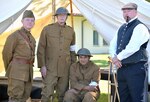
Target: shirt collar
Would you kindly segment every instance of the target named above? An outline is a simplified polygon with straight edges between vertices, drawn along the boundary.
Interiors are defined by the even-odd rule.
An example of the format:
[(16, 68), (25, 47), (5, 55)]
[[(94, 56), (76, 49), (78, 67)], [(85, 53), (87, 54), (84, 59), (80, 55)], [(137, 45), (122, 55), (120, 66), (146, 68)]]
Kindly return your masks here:
[(79, 63), (82, 67), (83, 69), (87, 69), (89, 66), (91, 62), (90, 60), (87, 64), (83, 65)]
[(60, 27), (65, 27), (66, 26), (66, 22), (64, 25), (61, 25), (57, 22), (56, 24)]
[(21, 30), (26, 33), (30, 33), (31, 32), (27, 30), (23, 27), (22, 26)]

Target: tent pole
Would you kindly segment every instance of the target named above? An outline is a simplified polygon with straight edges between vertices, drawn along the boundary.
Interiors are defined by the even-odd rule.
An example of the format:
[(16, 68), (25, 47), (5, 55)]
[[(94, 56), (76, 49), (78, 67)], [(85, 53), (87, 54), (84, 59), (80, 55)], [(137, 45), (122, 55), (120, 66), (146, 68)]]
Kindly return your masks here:
[(55, 13), (55, 8), (56, 4), (55, 6), (55, 0), (52, 0), (52, 23), (56, 22), (55, 21), (55, 16), (53, 16)]
[(72, 4), (72, 0), (70, 0), (70, 6), (71, 16), (70, 14), (71, 18), (71, 24), (72, 28), (74, 28), (73, 17), (73, 11)]

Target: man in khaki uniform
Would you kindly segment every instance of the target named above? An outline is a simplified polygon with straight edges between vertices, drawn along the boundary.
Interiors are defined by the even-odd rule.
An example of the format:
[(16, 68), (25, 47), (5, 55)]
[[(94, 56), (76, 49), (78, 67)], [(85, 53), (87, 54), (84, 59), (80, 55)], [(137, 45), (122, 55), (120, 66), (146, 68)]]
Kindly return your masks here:
[(90, 61), (90, 57), (92, 57), (92, 56), (89, 50), (85, 48), (81, 48), (77, 53), (77, 54), (79, 61), (71, 65), (70, 72), (70, 81), (71, 89), (69, 90), (65, 93), (64, 102), (96, 102), (100, 95), (99, 83), (100, 79), (100, 69), (97, 65)]
[(36, 43), (34, 38), (31, 34), (30, 31), (33, 26), (34, 26), (35, 22), (35, 18), (33, 12), (30, 10), (26, 10), (23, 15), (22, 21), (23, 27), (10, 35), (8, 37), (5, 43), (4, 48), (2, 53), (3, 55), (3, 59), (6, 72), (6, 76), (8, 77), (8, 88), (9, 102), (26, 102), (30, 95), (32, 87), (33, 69), (34, 55), (35, 47), (35, 43)]
[(55, 88), (58, 95), (58, 102), (62, 102), (65, 93), (68, 88), (69, 78), (69, 70), (70, 64), (76, 61), (75, 50), (75, 33), (73, 29), (70, 26), (66, 25), (66, 21), (69, 14), (66, 8), (61, 7), (57, 9), (55, 15), (57, 18), (57, 22), (52, 24), (47, 25), (42, 31), (39, 42), (37, 54), (38, 64), (38, 66), (40, 69), (43, 79), (44, 86), (42, 90), (42, 96), (41, 101), (44, 102), (49, 102), (49, 98), (54, 95), (54, 90)]

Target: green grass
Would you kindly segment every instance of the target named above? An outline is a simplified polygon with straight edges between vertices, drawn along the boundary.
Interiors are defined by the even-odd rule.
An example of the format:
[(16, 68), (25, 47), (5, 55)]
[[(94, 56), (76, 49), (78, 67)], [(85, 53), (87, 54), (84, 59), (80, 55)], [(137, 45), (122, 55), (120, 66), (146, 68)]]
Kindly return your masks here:
[(108, 61), (106, 60), (92, 60), (94, 63), (101, 67), (108, 67), (109, 65)]
[(108, 102), (108, 94), (102, 93), (101, 92), (100, 98), (96, 101), (99, 102)]

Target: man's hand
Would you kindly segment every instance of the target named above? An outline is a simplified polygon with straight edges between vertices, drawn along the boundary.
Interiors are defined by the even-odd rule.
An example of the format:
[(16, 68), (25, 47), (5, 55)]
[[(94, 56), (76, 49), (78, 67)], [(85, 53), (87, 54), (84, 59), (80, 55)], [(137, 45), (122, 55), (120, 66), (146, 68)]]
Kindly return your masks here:
[(42, 77), (45, 78), (46, 76), (47, 70), (46, 66), (44, 66), (40, 69)]
[(113, 59), (112, 57), (112, 63), (116, 65), (118, 67), (116, 68), (121, 68), (122, 67), (122, 63), (121, 62), (117, 57), (116, 55)]
[(95, 86), (87, 86), (83, 88), (85, 89), (83, 90), (94, 91), (98, 91), (97, 87)]

